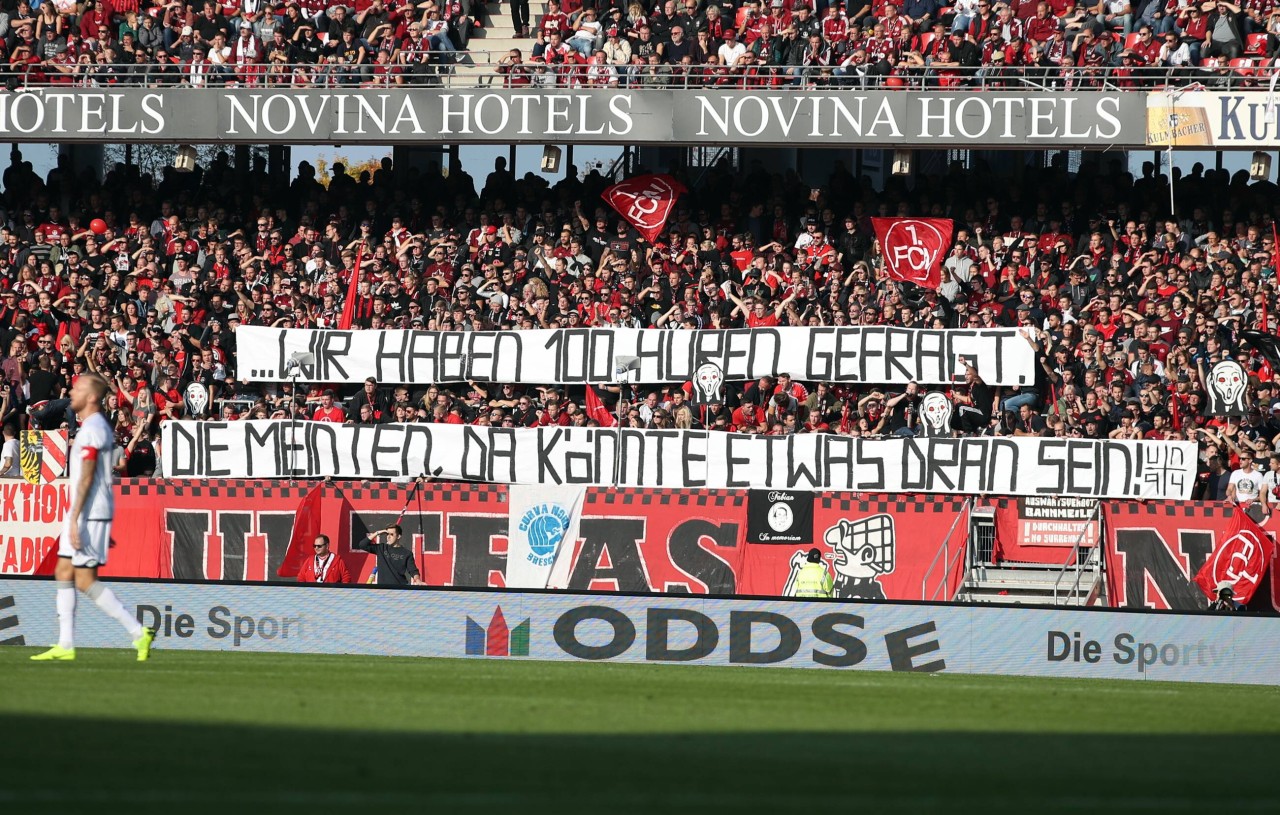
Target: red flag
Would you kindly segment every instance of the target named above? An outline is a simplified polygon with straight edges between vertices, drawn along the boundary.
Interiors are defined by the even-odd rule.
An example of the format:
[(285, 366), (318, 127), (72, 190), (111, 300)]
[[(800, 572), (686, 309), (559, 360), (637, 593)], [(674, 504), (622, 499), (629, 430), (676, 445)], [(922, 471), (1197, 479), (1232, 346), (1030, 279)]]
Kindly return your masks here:
[(590, 419), (594, 419), (603, 427), (612, 427), (616, 425), (616, 419), (603, 403), (594, 389), (591, 385), (586, 385), (585, 413)]
[(1210, 599), (1216, 599), (1217, 586), (1223, 583), (1232, 585), (1234, 601), (1244, 604), (1249, 602), (1275, 556), (1275, 544), (1268, 534), (1245, 513), (1243, 507), (1236, 507), (1231, 526), (1227, 529), (1224, 541), (1218, 545), (1193, 580)]
[[(54, 576), (56, 572), (56, 565), (58, 557), (58, 551), (60, 540), (60, 536), (46, 553), (44, 558), (36, 567), (32, 573), (38, 576)], [(110, 546), (114, 546), (115, 543), (113, 539)]]
[(312, 554), (314, 540), (321, 532), (321, 496), (323, 489), (323, 482), (310, 489), (302, 499), (296, 511), (289, 546), (277, 572), (279, 577), (296, 577), (305, 559)]
[(950, 219), (916, 218), (871, 218), (873, 226), (879, 244), (885, 270), (890, 278), (912, 283), (926, 288), (935, 289), (941, 284), (941, 268), (945, 253), (951, 244), (954, 225)]
[(361, 267), (363, 243), (357, 250), (352, 276), (350, 280), (347, 294), (342, 313), (337, 326), (339, 330), (350, 330), (354, 321), (356, 304), (358, 297), (358, 284), (361, 277)]
[(652, 242), (663, 230), (679, 196), (687, 191), (680, 182), (668, 175), (650, 175), (632, 177), (605, 190), (602, 195), (603, 200), (619, 213), (641, 233), (647, 241)]

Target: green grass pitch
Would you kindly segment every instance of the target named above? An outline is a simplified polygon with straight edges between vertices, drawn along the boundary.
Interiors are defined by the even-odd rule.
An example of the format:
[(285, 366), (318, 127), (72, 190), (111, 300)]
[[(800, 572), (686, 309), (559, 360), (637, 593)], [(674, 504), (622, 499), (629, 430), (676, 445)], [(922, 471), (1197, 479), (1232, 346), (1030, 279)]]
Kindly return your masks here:
[(82, 649), (75, 664), (30, 664), (31, 648), (0, 648), (0, 813), (177, 813), (505, 813), (982, 812), (1279, 812), (1280, 788), (1274, 768), (1280, 749), (1280, 691), (1275, 688), (775, 669), (551, 663), (509, 659), (452, 660), (158, 651), (146, 665), (132, 662), (132, 652)]

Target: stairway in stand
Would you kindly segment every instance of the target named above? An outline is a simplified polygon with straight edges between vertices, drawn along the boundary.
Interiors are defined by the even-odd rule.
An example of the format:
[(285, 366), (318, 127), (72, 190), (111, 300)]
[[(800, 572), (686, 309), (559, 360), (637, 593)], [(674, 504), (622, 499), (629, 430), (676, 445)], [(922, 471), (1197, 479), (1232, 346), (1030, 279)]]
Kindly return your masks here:
[(1033, 604), (1067, 606), (1087, 606), (1101, 603), (1104, 589), (1099, 561), (1100, 547), (1093, 547), (1085, 551), (1084, 560), (1079, 569), (1071, 565), (1064, 571), (1061, 564), (1016, 563), (1006, 562), (999, 564), (975, 563), (970, 569), (955, 599), (962, 602), (1001, 604)]
[[(505, 3), (490, 2), (485, 5), (486, 11), (482, 21), (485, 28), (473, 31), (468, 47), (468, 53), (461, 56), (455, 75), (460, 86), (483, 84), (501, 85), (501, 78), (489, 76), (496, 72), (498, 62), (513, 48), (519, 49), (527, 62), (536, 39), (532, 38), (516, 38), (511, 18), (509, 5)], [(534, 28), (546, 10), (546, 2), (531, 0), (529, 7), (530, 28)]]

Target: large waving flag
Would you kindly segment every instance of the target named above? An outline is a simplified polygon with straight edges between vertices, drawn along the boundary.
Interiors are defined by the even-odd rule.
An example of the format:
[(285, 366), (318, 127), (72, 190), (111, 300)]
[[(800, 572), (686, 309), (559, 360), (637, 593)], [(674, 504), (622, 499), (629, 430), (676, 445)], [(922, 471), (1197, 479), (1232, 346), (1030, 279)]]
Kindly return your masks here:
[(950, 219), (918, 218), (872, 218), (873, 228), (879, 243), (885, 271), (890, 278), (915, 284), (926, 288), (935, 289), (941, 285), (941, 269), (944, 256), (952, 241), (954, 225)]
[(1225, 530), (1225, 539), (1214, 550), (1193, 580), (1210, 599), (1216, 599), (1218, 586), (1230, 584), (1234, 600), (1242, 605), (1248, 603), (1273, 562), (1276, 552), (1275, 544), (1267, 533), (1244, 512), (1243, 508), (1237, 507), (1230, 527)]
[(677, 199), (687, 190), (680, 182), (668, 175), (649, 174), (634, 177), (623, 181), (605, 190), (601, 197), (643, 235), (651, 243), (663, 231)]

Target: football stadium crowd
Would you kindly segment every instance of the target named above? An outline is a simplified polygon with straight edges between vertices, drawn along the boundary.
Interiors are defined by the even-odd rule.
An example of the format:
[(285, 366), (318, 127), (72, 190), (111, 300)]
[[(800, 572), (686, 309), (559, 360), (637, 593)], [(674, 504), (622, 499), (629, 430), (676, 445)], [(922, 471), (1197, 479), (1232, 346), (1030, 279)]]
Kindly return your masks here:
[[(120, 467), (135, 476), (154, 468), (154, 440), (167, 421), (194, 414), (183, 394), (195, 381), (210, 397), (197, 419), (299, 418), (343, 422), (444, 422), (513, 427), (610, 423), (615, 410), (630, 427), (697, 428), (771, 434), (822, 432), (867, 436), (916, 433), (924, 387), (887, 388), (773, 378), (727, 384), (722, 402), (693, 406), (689, 386), (599, 385), (604, 407), (588, 416), (584, 388), (475, 382), (298, 386), (246, 382), (237, 367), (236, 328), (246, 325), (333, 328), (340, 322), (353, 275), (358, 275), (352, 327), (472, 331), (623, 325), (657, 331), (769, 326), (1023, 327), (1039, 358), (1033, 387), (995, 388), (982, 381), (983, 359), (958, 386), (941, 388), (955, 404), (955, 433), (1130, 439), (1192, 439), (1202, 443), (1206, 470), (1235, 467), (1243, 455), (1265, 460), (1280, 441), (1280, 362), (1238, 339), (1245, 328), (1276, 335), (1275, 185), (1200, 167), (1173, 179), (1178, 214), (1171, 217), (1169, 180), (1149, 165), (1135, 178), (1115, 159), (1103, 159), (1072, 175), (1059, 160), (1002, 177), (980, 165), (875, 188), (839, 163), (820, 189), (756, 163), (711, 168), (678, 202), (665, 231), (651, 245), (599, 200), (609, 182), (595, 171), (581, 178), (574, 168), (555, 185), (531, 173), (517, 179), (499, 158), (482, 184), (461, 170), (381, 168), (356, 180), (342, 170), (325, 186), (305, 162), (290, 185), (274, 182), (260, 164), (236, 169), (223, 154), (197, 173), (168, 173), (159, 183), (119, 164), (102, 182), (63, 163), (43, 179), (15, 151), (5, 172), (0, 237), (0, 338), (5, 351), (0, 409), (6, 429), (75, 425), (63, 397), (78, 374), (97, 370), (116, 385), (108, 414), (128, 455)], [(896, 283), (884, 275), (869, 218), (898, 215), (948, 217), (956, 227), (937, 291)], [(1238, 420), (1204, 416), (1206, 369), (1231, 354), (1246, 366), (1252, 411)]]
[[(1146, 0), (1008, 0), (955, 0), (947, 6), (937, 0), (631, 0), (548, 0), (546, 12), (531, 18), (528, 0), (508, 4), (516, 38), (529, 38), (529, 48), (492, 56), (492, 63), (511, 86), (770, 86), (801, 83), (859, 87), (903, 85), (1017, 87), (1027, 80), (1063, 88), (1148, 87), (1171, 82), (1250, 82), (1268, 73), (1280, 41), (1280, 12), (1272, 0)], [(196, 2), (141, 0), (22, 0), (0, 4), (0, 41), (7, 88), (38, 84), (89, 86), (136, 85), (341, 87), (439, 83), (460, 59), (490, 12), (480, 0), (353, 0), (350, 6), (314, 0), (200, 0)]]

